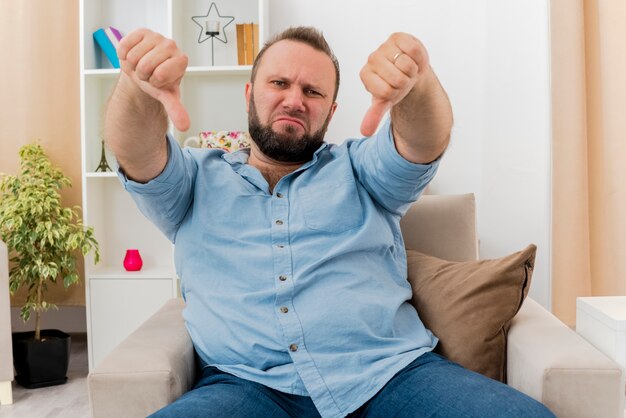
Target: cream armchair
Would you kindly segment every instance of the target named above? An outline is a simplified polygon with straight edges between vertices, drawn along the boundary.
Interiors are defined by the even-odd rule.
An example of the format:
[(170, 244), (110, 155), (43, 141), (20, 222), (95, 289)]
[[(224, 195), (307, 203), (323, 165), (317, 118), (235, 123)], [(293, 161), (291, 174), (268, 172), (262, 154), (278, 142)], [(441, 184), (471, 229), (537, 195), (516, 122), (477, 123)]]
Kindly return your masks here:
[[(559, 417), (622, 417), (624, 390), (622, 372), (619, 366), (591, 345), (529, 297), (513, 320), (508, 335), (508, 361), (507, 366), (508, 384), (545, 404)], [(182, 300), (174, 299), (168, 302), (153, 316), (110, 353), (92, 372), (88, 377), (91, 410), (94, 417), (143, 417), (170, 403), (192, 387), (195, 377), (195, 354), (181, 315), (184, 304)], [(401, 223), (407, 248), (449, 260), (460, 261), (477, 259), (478, 250), (476, 232), (475, 200), (472, 194), (449, 196), (423, 196), (409, 211)]]

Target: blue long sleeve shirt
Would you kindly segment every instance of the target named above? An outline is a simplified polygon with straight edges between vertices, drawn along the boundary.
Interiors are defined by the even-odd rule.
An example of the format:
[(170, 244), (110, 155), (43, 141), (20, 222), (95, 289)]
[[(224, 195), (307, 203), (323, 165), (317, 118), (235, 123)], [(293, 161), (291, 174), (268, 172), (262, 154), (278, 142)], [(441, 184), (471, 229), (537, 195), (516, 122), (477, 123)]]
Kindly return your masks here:
[(120, 178), (142, 212), (175, 244), (175, 263), (185, 301), (184, 319), (197, 353), (204, 364), (290, 394), (310, 396), (323, 418), (346, 416), (375, 395), (397, 372), (438, 343), (436, 337), (426, 329), (409, 301), (412, 295), (407, 278), (405, 249), (399, 225), (400, 218), (435, 174), (438, 162), (427, 165), (409, 163), (396, 152), (388, 120), (375, 136), (359, 140), (349, 140), (340, 146), (323, 143), (309, 163), (281, 179), (272, 192), (259, 170), (247, 164), (248, 149), (230, 153), (215, 149), (183, 149), (168, 135), (169, 158), (163, 173), (144, 185), (129, 180), (120, 172)]

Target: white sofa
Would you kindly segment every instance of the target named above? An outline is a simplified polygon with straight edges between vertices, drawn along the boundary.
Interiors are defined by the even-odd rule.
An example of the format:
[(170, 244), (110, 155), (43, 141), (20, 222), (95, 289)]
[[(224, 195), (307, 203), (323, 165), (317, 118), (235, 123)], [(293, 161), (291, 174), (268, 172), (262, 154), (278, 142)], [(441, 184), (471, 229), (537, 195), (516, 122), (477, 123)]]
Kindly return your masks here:
[[(559, 417), (579, 417), (610, 418), (623, 417), (624, 388), (621, 368), (533, 300), (528, 298), (514, 319), (509, 331), (507, 342), (508, 361), (507, 366), (508, 384), (516, 388), (545, 404)], [(173, 401), (192, 387), (195, 377), (195, 358), (192, 343), (186, 331), (181, 313), (184, 303), (179, 299), (172, 299), (108, 355), (90, 374), (88, 379), (91, 410), (94, 417), (143, 417)], [(472, 260), (477, 258), (475, 199), (472, 194), (449, 196), (423, 196), (409, 211), (401, 222), (407, 248), (450, 260)]]

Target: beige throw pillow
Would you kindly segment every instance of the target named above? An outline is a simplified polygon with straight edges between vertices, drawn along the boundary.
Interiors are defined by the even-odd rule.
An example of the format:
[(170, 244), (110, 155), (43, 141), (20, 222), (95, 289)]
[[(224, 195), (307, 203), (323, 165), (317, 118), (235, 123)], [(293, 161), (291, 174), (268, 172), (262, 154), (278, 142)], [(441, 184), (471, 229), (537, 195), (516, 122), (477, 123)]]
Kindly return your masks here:
[(528, 292), (531, 280), (536, 251), (536, 245), (530, 245), (523, 250), (499, 259), (462, 262), (451, 262), (411, 250), (407, 250), (408, 276), (413, 292), (412, 302), (424, 323), (440, 340), (435, 351), (471, 370), (502, 382), (506, 382), (506, 339), (510, 321), (519, 310)]

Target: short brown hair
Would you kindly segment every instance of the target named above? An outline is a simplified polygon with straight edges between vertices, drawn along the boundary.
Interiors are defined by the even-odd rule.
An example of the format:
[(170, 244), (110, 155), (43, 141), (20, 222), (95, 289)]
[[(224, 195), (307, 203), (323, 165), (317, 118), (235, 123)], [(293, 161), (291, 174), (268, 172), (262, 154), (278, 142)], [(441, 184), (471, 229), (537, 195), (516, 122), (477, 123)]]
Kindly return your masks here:
[(298, 26), (300, 27), (291, 27), (276, 35), (266, 42), (258, 54), (254, 61), (251, 74), (251, 82), (254, 83), (259, 64), (266, 50), (276, 43), (283, 40), (288, 40), (303, 43), (310, 46), (315, 49), (324, 53), (330, 58), (335, 68), (336, 82), (333, 101), (335, 101), (338, 93), (340, 77), (339, 64), (337, 59), (324, 37), (320, 31), (312, 27)]

